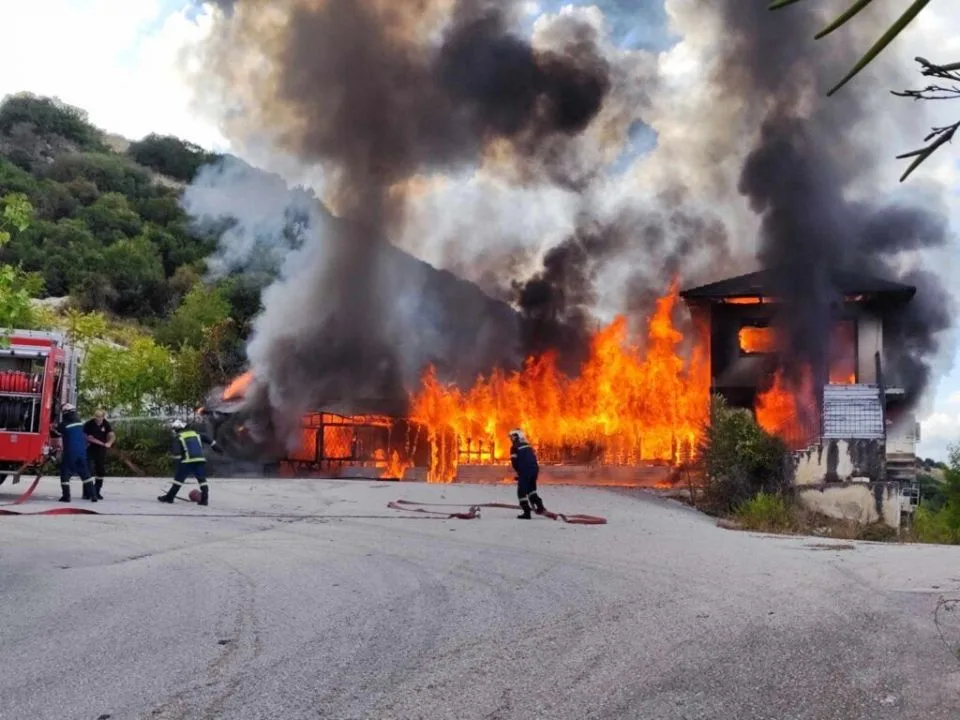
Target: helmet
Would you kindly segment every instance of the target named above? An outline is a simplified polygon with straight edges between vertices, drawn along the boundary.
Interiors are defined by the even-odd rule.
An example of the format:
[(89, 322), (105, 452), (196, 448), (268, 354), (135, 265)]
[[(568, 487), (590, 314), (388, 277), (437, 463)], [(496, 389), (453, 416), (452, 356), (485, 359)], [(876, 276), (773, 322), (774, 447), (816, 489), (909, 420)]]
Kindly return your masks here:
[(73, 404), (69, 403), (64, 403), (60, 409), (64, 412), (68, 412), (76, 410), (75, 406)]
[(183, 420), (177, 419), (173, 419), (175, 420), (170, 421), (169, 426), (173, 431), (177, 431), (182, 430), (186, 428), (186, 424)]
[(521, 443), (527, 441), (524, 432), (520, 429), (516, 428), (511, 430), (507, 433), (513, 442)]

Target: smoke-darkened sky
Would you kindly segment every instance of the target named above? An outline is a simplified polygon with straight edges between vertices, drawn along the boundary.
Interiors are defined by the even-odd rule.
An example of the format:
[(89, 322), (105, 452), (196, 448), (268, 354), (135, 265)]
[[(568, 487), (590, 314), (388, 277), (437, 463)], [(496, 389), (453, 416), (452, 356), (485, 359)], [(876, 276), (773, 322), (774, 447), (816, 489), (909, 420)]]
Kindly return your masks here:
[[(410, 356), (389, 358), (399, 324), (383, 281), (382, 246), (388, 240), (479, 283), (492, 295), (514, 302), (523, 311), (522, 349), (553, 347), (576, 354), (591, 322), (623, 309), (643, 318), (647, 303), (678, 273), (687, 281), (743, 270), (756, 263), (783, 271), (781, 294), (791, 302), (781, 321), (795, 358), (821, 368), (826, 360), (819, 336), (836, 293), (828, 281), (830, 267), (868, 269), (920, 285), (920, 299), (897, 327), (892, 369), (912, 394), (921, 395), (951, 319), (950, 299), (932, 271), (952, 240), (935, 184), (913, 181), (927, 194), (910, 198), (895, 187), (896, 169), (874, 142), (880, 134), (904, 145), (920, 137), (927, 122), (873, 87), (909, 83), (907, 74), (883, 63), (830, 101), (822, 94), (881, 29), (883, 18), (866, 16), (856, 33), (814, 45), (810, 37), (823, 22), (802, 6), (771, 15), (764, 0), (728, 0), (706, 6), (687, 0), (632, 5), (610, 2), (552, 13), (550, 5), (531, 15), (529, 3), (492, 0), (441, 2), (222, 0), (231, 10), (215, 24), (199, 83), (223, 109), (224, 129), (238, 145), (268, 147), (307, 167), (323, 167), (325, 199), (348, 224), (325, 249), (274, 289), (250, 353), (282, 402), (291, 364), (322, 354), (311, 366), (326, 377), (347, 357), (371, 358), (350, 368), (378, 374), (377, 387), (402, 387), (417, 364)], [(663, 53), (665, 7), (680, 44)], [(292, 343), (291, 327), (315, 340)], [(900, 233), (888, 232), (893, 217)]]

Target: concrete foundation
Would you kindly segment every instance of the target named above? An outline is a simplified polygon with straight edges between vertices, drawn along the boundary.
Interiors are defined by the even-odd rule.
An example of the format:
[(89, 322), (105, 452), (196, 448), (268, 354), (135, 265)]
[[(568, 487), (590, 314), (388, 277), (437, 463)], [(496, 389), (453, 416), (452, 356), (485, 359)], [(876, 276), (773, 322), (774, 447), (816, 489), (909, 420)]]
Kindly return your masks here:
[(844, 482), (836, 483), (809, 484), (797, 487), (797, 496), (804, 507), (828, 517), (868, 524), (880, 521), (893, 528), (899, 529), (901, 517), (900, 492), (899, 482)]
[(825, 440), (824, 442), (794, 454), (794, 484), (802, 486), (851, 481), (861, 479), (874, 481), (882, 479), (884, 474), (885, 447), (881, 440)]

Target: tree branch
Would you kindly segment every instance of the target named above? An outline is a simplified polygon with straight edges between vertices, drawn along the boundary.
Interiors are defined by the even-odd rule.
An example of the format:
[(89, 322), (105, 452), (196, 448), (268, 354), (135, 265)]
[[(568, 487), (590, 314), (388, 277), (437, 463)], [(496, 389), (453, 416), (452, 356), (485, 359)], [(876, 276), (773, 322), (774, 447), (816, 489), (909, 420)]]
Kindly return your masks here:
[[(938, 149), (951, 140), (960, 128), (960, 120), (950, 125), (934, 128), (924, 139), (925, 147), (897, 156), (897, 159), (915, 158), (900, 179), (901, 183)], [(951, 100), (960, 99), (960, 85), (948, 86), (934, 84), (918, 90), (891, 91), (893, 95), (919, 100)], [(921, 65), (921, 75), (960, 83), (960, 62), (943, 65), (934, 64), (922, 57), (916, 57), (916, 61)]]

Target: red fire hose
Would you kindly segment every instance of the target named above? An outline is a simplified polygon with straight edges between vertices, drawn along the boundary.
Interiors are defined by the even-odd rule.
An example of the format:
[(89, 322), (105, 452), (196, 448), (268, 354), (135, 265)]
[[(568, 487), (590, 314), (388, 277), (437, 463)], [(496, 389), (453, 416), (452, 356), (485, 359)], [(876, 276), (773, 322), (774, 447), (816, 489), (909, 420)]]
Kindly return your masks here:
[[(521, 510), (519, 505), (500, 503), (486, 503), (471, 505), (467, 512), (455, 512), (429, 511), (417, 506), (448, 507), (461, 507), (456, 505), (437, 503), (426, 503), (410, 501), (400, 499), (387, 504), (391, 509), (445, 516), (451, 519), (476, 519), (480, 517), (480, 507), (497, 508), (515, 510)], [(553, 520), (560, 520), (568, 524), (600, 525), (607, 524), (606, 518), (582, 514), (565, 514), (545, 510), (541, 515)]]

